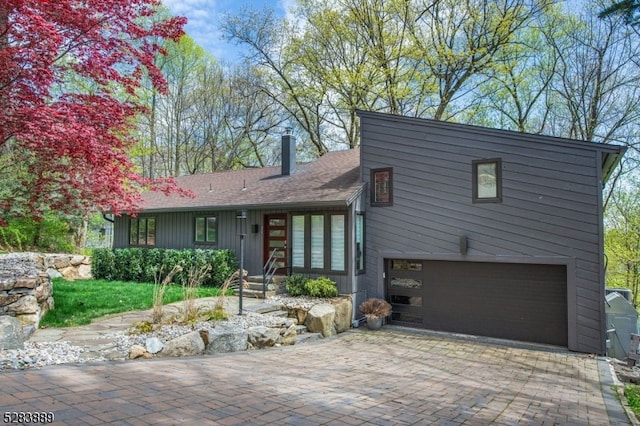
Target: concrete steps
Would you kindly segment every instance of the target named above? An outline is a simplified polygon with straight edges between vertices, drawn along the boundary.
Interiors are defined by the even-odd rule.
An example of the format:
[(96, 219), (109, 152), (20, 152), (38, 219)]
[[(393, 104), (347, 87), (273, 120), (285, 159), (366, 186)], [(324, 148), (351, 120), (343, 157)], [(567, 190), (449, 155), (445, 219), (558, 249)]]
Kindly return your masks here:
[[(266, 292), (263, 292), (263, 275), (254, 275), (252, 276), (247, 276), (247, 286), (243, 290), (243, 297), (248, 297), (261, 299), (265, 296), (268, 298), (284, 292), (284, 282), (287, 277), (285, 276), (275, 276), (266, 284)], [(234, 295), (239, 296), (239, 289), (234, 289)]]

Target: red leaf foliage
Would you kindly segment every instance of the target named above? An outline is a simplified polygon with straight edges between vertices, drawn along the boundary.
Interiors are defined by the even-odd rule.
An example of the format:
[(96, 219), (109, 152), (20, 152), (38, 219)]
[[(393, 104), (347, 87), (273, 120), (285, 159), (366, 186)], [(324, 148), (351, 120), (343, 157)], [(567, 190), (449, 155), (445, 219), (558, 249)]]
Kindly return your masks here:
[[(0, 0), (0, 154), (10, 146), (13, 152), (22, 152), (27, 171), (23, 186), (28, 189), (28, 214), (37, 217), (47, 208), (68, 212), (86, 211), (93, 207), (118, 214), (122, 212), (135, 212), (141, 189), (153, 189), (167, 192), (180, 191), (172, 179), (150, 180), (143, 178), (136, 173), (127, 153), (136, 141), (133, 137), (133, 118), (144, 110), (135, 94), (141, 83), (141, 75), (148, 75), (157, 89), (166, 91), (166, 83), (154, 63), (155, 56), (163, 51), (160, 46), (166, 39), (178, 39), (183, 33), (184, 18), (159, 19), (156, 15), (160, 0)], [(0, 207), (6, 210), (14, 200), (0, 200)]]

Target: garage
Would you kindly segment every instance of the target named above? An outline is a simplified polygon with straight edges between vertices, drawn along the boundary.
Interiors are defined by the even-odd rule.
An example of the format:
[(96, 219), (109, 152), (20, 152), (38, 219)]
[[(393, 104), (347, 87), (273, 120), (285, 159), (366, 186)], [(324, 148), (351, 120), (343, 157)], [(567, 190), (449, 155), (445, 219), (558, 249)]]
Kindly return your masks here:
[(564, 346), (568, 346), (567, 297), (567, 277), (565, 265), (424, 260), (401, 259), (385, 259), (385, 283), (387, 296), (393, 307), (391, 323), (435, 330)]

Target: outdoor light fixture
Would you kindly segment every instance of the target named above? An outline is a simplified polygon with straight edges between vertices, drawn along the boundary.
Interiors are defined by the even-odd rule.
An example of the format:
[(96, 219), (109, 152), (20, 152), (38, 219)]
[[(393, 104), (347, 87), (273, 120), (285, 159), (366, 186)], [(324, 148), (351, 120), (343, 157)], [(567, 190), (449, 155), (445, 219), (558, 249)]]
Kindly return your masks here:
[(466, 235), (461, 235), (459, 241), (459, 246), (460, 252), (461, 254), (466, 255), (468, 250), (468, 239)]
[(239, 281), (239, 315), (243, 315), (243, 297), (244, 275), (244, 239), (246, 235), (246, 228), (247, 210), (241, 210), (237, 212), (236, 216), (237, 224), (237, 228), (239, 232), (240, 240), (240, 254), (239, 275), (238, 273)]

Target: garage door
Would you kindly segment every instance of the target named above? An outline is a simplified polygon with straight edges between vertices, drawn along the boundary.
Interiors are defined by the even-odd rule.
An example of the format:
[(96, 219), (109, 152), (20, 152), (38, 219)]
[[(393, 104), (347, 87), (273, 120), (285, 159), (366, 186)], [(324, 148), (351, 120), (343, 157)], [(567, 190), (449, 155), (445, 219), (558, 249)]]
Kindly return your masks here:
[(533, 264), (406, 260), (390, 259), (386, 261), (386, 284), (387, 296), (393, 307), (392, 323), (444, 331), (567, 346), (567, 301), (566, 266)]

